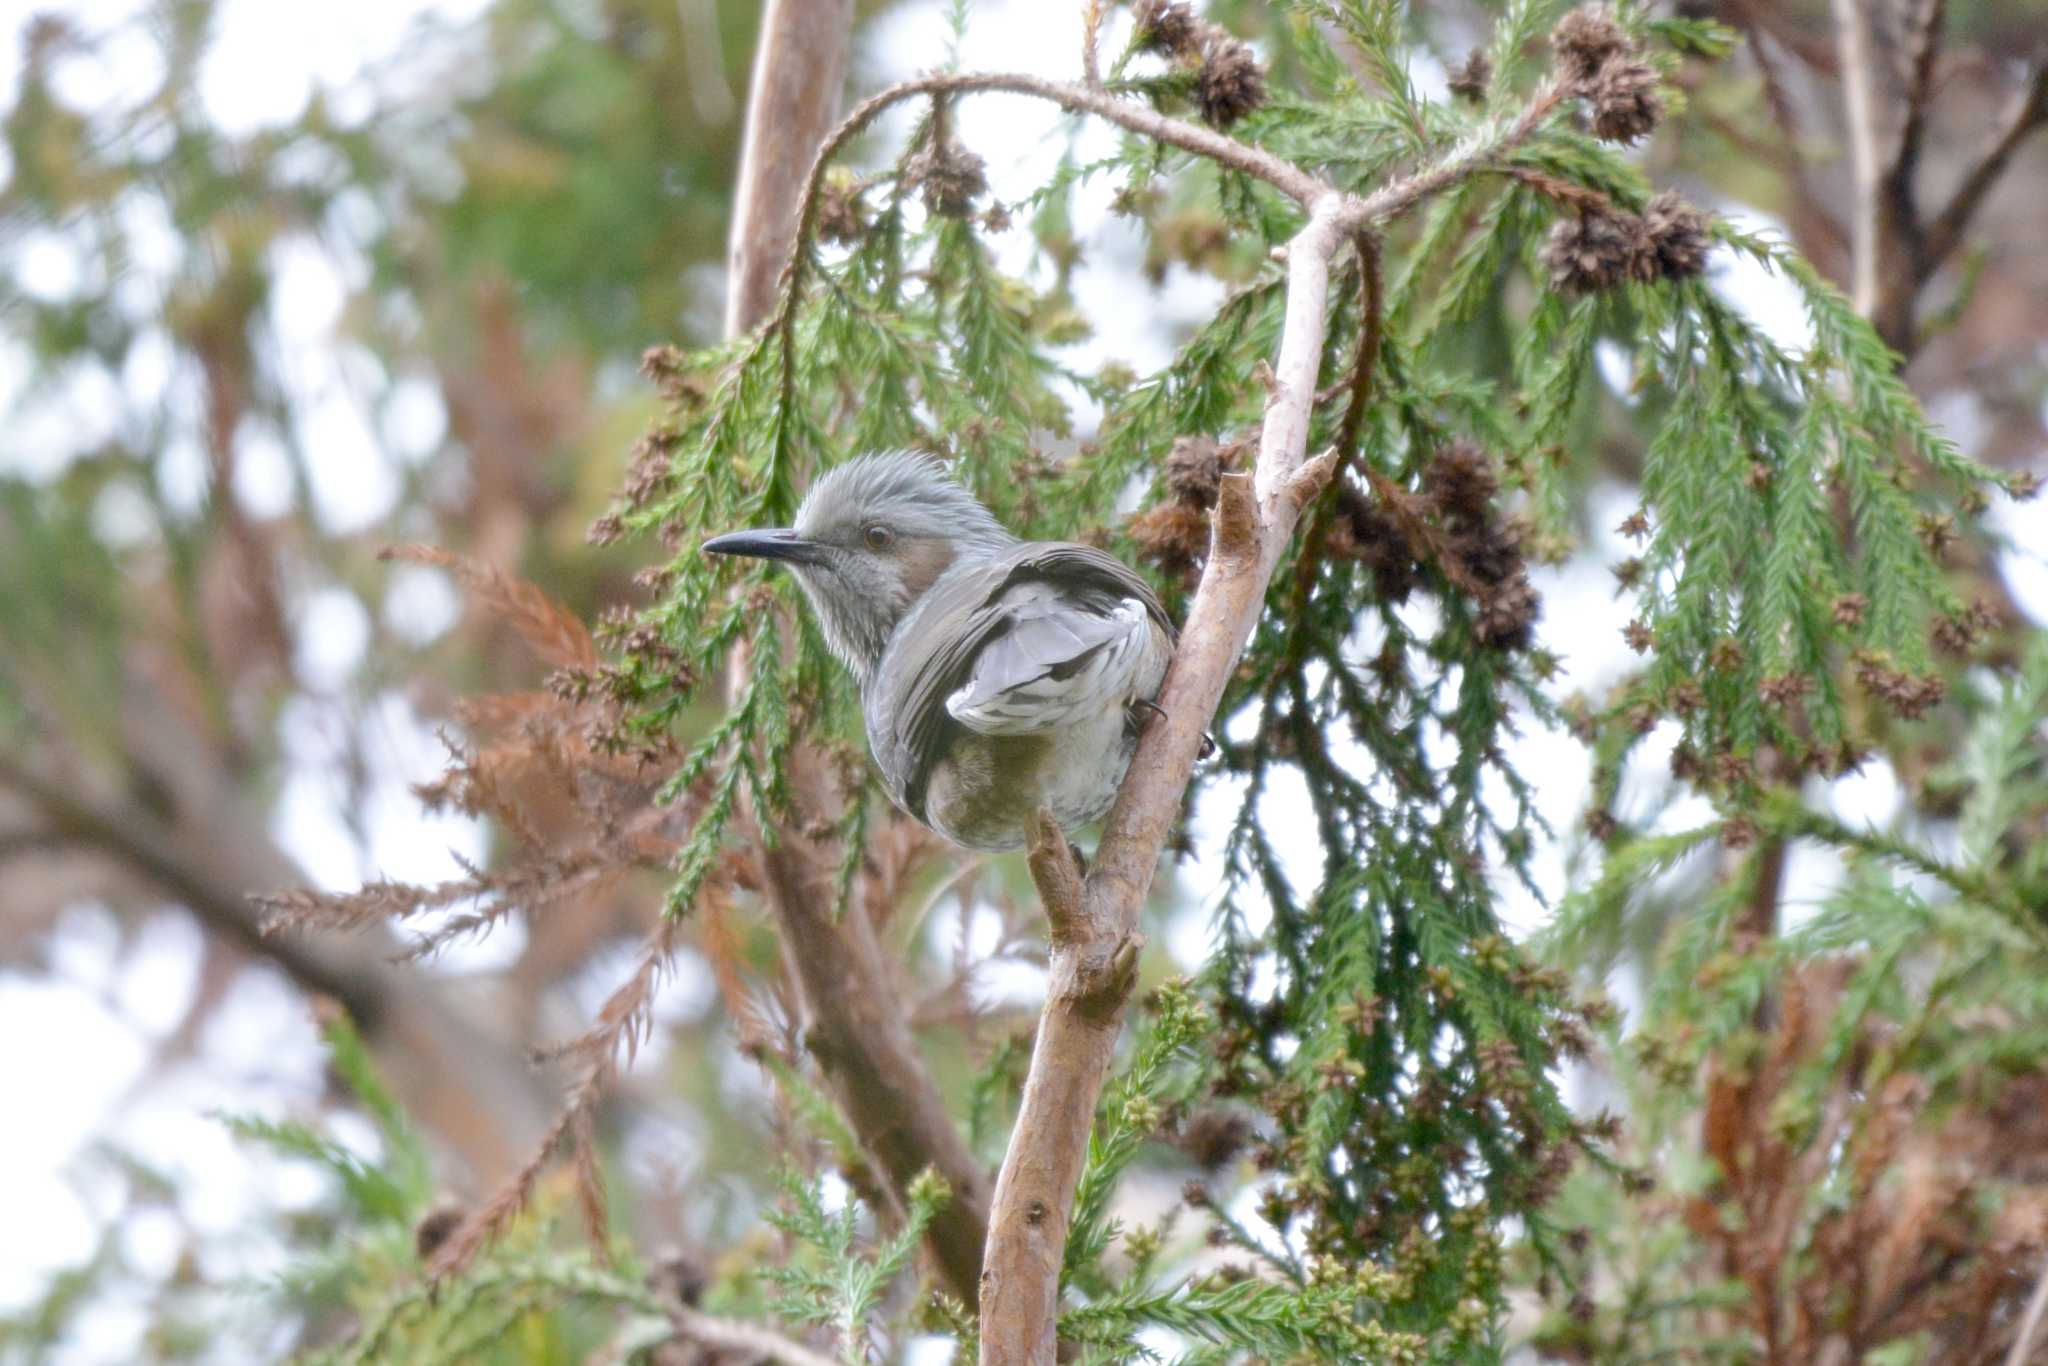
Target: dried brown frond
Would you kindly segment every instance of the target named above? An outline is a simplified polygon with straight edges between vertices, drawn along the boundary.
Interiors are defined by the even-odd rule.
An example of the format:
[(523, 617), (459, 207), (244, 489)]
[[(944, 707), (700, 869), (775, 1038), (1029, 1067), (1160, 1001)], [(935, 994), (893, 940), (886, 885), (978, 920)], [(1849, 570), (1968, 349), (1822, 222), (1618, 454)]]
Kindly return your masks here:
[[(1930, 1353), (1914, 1359), (1984, 1366), (2003, 1360), (2048, 1246), (2048, 1131), (2037, 1120), (2048, 1097), (2048, 1075), (1984, 1068), (1961, 1083), (1976, 1099), (1967, 1105), (1937, 1105), (1932, 1082), (1898, 1057), (1894, 1027), (1873, 1016), (1862, 1023), (1845, 1054), (1836, 1038), (1847, 988), (1860, 964), (1839, 958), (1793, 969), (1771, 994), (1779, 1015), (1763, 1035), (1745, 1046), (1721, 1050), (1710, 1067), (1700, 1138), (1718, 1173), (1714, 1183), (1684, 1205), (1683, 1216), (1721, 1274), (1741, 1282), (1750, 1293), (1727, 1303), (1725, 1329), (1748, 1334), (1786, 1361), (1863, 1360), (1889, 1345), (1911, 1344)], [(1822, 1057), (1836, 1058), (1818, 1095), (1810, 1090)]]
[(607, 1239), (600, 1181), (595, 1166), (593, 1109), (614, 1080), (622, 1063), (629, 1067), (652, 1027), (651, 1008), (656, 988), (670, 969), (682, 921), (663, 916), (648, 934), (632, 974), (607, 999), (590, 1029), (550, 1051), (551, 1056), (574, 1058), (581, 1066), (559, 1113), (527, 1163), (447, 1238), (428, 1263), (428, 1276), (438, 1282), (460, 1273), (528, 1207), (540, 1176), (565, 1142), (576, 1143), (578, 1198), (594, 1239)]
[(601, 1262), (608, 1267), (614, 1265), (602, 1175), (598, 1167), (598, 1151), (592, 1107), (586, 1106), (576, 1109), (570, 1128), (575, 1147), (574, 1169), (577, 1199), (588, 1239)]
[(426, 1263), (428, 1279), (438, 1283), (461, 1274), (484, 1248), (496, 1239), (530, 1204), (535, 1186), (553, 1155), (574, 1129), (578, 1112), (594, 1104), (602, 1089), (594, 1070), (586, 1073), (571, 1093), (568, 1102), (542, 1138), (533, 1157), (495, 1192), (489, 1201), (470, 1214), (447, 1235)]
[(561, 668), (595, 670), (600, 660), (590, 633), (581, 620), (528, 581), (462, 557), (440, 547), (412, 544), (386, 547), (379, 552), (379, 558), (448, 569), (480, 604), (510, 625), (543, 661)]

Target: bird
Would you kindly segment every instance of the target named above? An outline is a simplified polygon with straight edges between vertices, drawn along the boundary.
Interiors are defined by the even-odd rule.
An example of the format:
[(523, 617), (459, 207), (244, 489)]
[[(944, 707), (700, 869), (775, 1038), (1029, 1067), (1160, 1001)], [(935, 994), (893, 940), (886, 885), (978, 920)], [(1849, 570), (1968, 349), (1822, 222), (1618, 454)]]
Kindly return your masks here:
[(1156, 699), (1178, 634), (1159, 596), (1139, 574), (1105, 551), (1079, 543), (1020, 540), (933, 459), (907, 451), (859, 455), (824, 472), (805, 495), (792, 527), (731, 532), (702, 542), (703, 553), (781, 561), (795, 574), (830, 648), (858, 682), (869, 748), (885, 788), (897, 807), (960, 847), (990, 853), (1026, 847), (1041, 807), (1069, 837), (1108, 814), (1146, 721), (1159, 710)]

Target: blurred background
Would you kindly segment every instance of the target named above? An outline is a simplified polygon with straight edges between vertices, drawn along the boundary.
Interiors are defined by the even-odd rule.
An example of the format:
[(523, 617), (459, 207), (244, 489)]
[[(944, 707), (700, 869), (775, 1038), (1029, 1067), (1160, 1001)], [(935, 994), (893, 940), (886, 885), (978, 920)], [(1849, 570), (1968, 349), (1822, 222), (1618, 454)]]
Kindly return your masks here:
[[(444, 1184), (473, 1198), (523, 1161), (555, 1109), (560, 1082), (530, 1052), (580, 1027), (622, 975), (660, 905), (660, 878), (606, 880), (546, 918), (512, 919), (423, 963), (396, 963), (393, 933), (260, 938), (250, 891), (449, 880), (501, 853), (502, 833), (424, 804), (467, 693), (539, 688), (548, 664), (446, 564), (379, 558), (385, 546), (426, 543), (523, 577), (587, 621), (627, 598), (640, 551), (585, 544), (658, 402), (639, 365), (647, 347), (717, 340), (728, 204), (758, 7), (752, 0), (379, 0), (289, 7), (264, 0), (90, 0), (33, 8), (0, 4), (0, 1098), (0, 1352), (59, 1361), (270, 1357), (290, 1347), (302, 1325), (260, 1286), (330, 1217), (335, 1191), (316, 1167), (240, 1145), (221, 1115), (326, 1116), (340, 1142), (375, 1151), (375, 1131), (340, 1103), (312, 1001), (344, 1005), (445, 1164)], [(737, 945), (683, 944), (651, 1040), (609, 1111), (607, 1143), (646, 1242), (717, 1246), (747, 1236), (764, 1193), (756, 1150), (773, 1105), (719, 1002), (717, 955), (774, 963), (771, 931), (742, 921)], [(1907, 377), (1967, 452), (1996, 465), (2041, 467), (2048, 374), (2048, 159), (2036, 139), (1987, 202)], [(1714, 72), (1644, 156), (1705, 204), (1784, 234), (1833, 274), (1845, 258), (1834, 86), (1790, 60), (1774, 104), (1748, 54)], [(1179, 254), (1109, 213), (1108, 186), (1083, 191), (1069, 241), (1086, 244), (1068, 283), (1091, 328), (1072, 363), (1154, 368), (1225, 293), (1193, 244)], [(944, 62), (1068, 74), (1079, 45), (1073, 5), (978, 4), (957, 39), (943, 3), (862, 4), (849, 89), (856, 94)], [(1566, 659), (1557, 695), (1599, 692), (1627, 666), (1611, 575), (1639, 448), (1602, 449), (1577, 554), (1543, 576), (1546, 645)], [(2039, 42), (2036, 6), (1955, 5), (1952, 70), (1924, 154), (1930, 184), (1951, 183), (2003, 111), (2009, 64)], [(933, 918), (918, 947), (933, 982), (984, 1010), (1033, 1000), (1038, 969), (1002, 914), (967, 906)], [(1076, 134), (1038, 109), (981, 100), (962, 110), (962, 140), (989, 160), (997, 199), (1033, 186)], [(2048, 622), (2048, 534), (2039, 505), (1998, 505), (1983, 583), (2025, 621)], [(1553, 896), (1583, 865), (1587, 758), (1575, 740), (1531, 729), (1521, 767), (1552, 775), (1543, 803), (1560, 837), (1543, 862)], [(1883, 824), (1897, 815), (1915, 774), (1881, 758), (1833, 789), (1838, 813)], [(1167, 950), (1192, 967), (1207, 941), (1202, 813), (1196, 855), (1164, 916)], [(1768, 327), (1800, 340), (1804, 320), (1775, 280), (1723, 261), (1714, 280)], [(1430, 6), (1436, 46), (1416, 59), (1426, 93), (1486, 25), (1485, 6)], [(1781, 58), (1829, 41), (1825, 3), (1745, 11)], [(1060, 266), (1026, 230), (1003, 238), (1006, 266), (1029, 277)], [(1788, 906), (1813, 898), (1839, 870), (1796, 852)], [(1256, 40), (1263, 6), (1216, 11)], [(1623, 791), (1641, 814), (1662, 798), (1648, 779)], [(1543, 904), (1518, 890), (1523, 929), (1543, 923)], [(1630, 378), (1618, 353), (1604, 371), (1617, 396)]]

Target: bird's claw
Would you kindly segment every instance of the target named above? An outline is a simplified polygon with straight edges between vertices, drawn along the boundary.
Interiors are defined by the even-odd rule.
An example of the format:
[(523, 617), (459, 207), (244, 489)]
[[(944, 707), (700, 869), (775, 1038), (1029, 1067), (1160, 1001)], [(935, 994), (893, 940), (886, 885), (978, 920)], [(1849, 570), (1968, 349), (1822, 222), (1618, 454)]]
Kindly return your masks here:
[[(1128, 707), (1134, 724), (1140, 724), (1137, 712), (1147, 711), (1161, 720), (1167, 719), (1167, 712), (1155, 702), (1149, 699), (1134, 699)], [(1202, 744), (1197, 756), (1198, 762), (1209, 758), (1216, 752), (1217, 746), (1212, 734), (1205, 732), (1202, 737)]]
[(1149, 699), (1134, 699), (1129, 705), (1129, 710), (1132, 714), (1131, 720), (1136, 723), (1142, 724), (1135, 713), (1146, 710), (1159, 719), (1163, 720), (1167, 719), (1167, 712), (1155, 702)]

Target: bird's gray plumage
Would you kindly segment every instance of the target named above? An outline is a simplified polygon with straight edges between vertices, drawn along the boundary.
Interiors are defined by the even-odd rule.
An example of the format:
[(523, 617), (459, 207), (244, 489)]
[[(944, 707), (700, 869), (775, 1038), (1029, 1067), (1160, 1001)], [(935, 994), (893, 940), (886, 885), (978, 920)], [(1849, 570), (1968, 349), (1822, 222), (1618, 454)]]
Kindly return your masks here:
[(791, 531), (737, 533), (705, 543), (708, 551), (784, 559), (795, 571), (832, 647), (860, 681), (870, 748), (893, 800), (910, 814), (967, 847), (996, 850), (1023, 846), (1033, 811), (1044, 804), (1069, 831), (1106, 815), (1136, 742), (1132, 708), (1156, 694), (1175, 638), (1174, 625), (1148, 584), (1120, 561), (1096, 548), (1072, 543), (1019, 541), (934, 463), (916, 455), (892, 454), (859, 458), (832, 470), (811, 489)]

